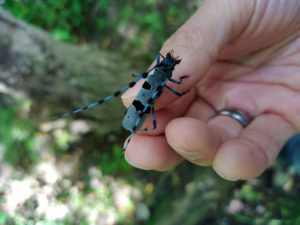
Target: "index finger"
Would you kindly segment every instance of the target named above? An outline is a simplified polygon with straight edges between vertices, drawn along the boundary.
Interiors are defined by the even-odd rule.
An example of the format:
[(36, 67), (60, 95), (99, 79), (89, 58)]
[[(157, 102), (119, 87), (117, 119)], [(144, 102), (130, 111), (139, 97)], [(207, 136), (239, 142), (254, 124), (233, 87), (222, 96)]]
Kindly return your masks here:
[[(170, 82), (170, 87), (182, 92), (189, 90), (202, 79), (219, 54), (223, 47), (230, 39), (230, 35), (234, 35), (231, 28), (238, 14), (242, 11), (244, 15), (239, 15), (239, 19), (238, 28), (234, 31), (241, 30), (245, 23), (241, 21), (245, 21), (249, 13), (239, 9), (240, 4), (236, 1), (229, 3), (222, 1), (205, 1), (202, 5), (189, 20), (178, 29), (164, 44), (160, 52), (163, 55), (173, 50), (175, 55), (182, 59), (179, 65), (176, 66), (172, 76), (173, 79), (178, 79), (184, 75), (189, 75), (190, 77), (184, 80), (181, 85), (171, 84)], [(143, 82), (143, 80), (137, 83), (137, 85), (126, 92), (122, 97), (123, 101), (126, 107), (131, 103), (139, 90)], [(156, 108), (159, 109), (167, 105), (178, 97), (168, 91), (165, 91), (156, 103)]]

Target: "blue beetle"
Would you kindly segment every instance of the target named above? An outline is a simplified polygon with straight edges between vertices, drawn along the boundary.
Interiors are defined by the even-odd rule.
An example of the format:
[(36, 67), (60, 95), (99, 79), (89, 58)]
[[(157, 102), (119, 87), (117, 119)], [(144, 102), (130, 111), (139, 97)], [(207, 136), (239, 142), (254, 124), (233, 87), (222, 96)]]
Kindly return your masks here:
[[(65, 117), (76, 114), (82, 111), (87, 109), (92, 108), (109, 100), (119, 95), (135, 85), (140, 79), (145, 79), (143, 84), (137, 95), (132, 103), (125, 112), (122, 124), (125, 129), (131, 132), (131, 134), (127, 140), (124, 149), (125, 150), (133, 135), (135, 133), (138, 131), (147, 131), (154, 130), (157, 125), (156, 115), (154, 106), (155, 102), (159, 97), (162, 93), (165, 87), (174, 94), (178, 96), (181, 96), (186, 93), (180, 93), (168, 86), (167, 83), (169, 81), (176, 84), (181, 84), (183, 79), (188, 78), (188, 75), (181, 76), (178, 80), (172, 79), (172, 74), (176, 65), (180, 63), (181, 59), (173, 56), (173, 50), (164, 56), (160, 54), (157, 55), (156, 60), (156, 64), (150, 70), (146, 72), (141, 74), (133, 75), (135, 78), (135, 80), (119, 90), (112, 94), (100, 100), (89, 104), (83, 107), (76, 109), (71, 112), (63, 114), (62, 117)], [(152, 116), (153, 128), (140, 129), (151, 111)], [(162, 57), (162, 60), (159, 59)]]

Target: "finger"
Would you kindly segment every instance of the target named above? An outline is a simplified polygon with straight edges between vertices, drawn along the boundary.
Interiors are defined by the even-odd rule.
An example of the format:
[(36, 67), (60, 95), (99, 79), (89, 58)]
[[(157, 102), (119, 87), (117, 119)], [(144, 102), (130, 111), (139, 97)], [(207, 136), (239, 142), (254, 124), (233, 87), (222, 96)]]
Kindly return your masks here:
[(212, 131), (205, 123), (200, 120), (193, 118), (185, 117), (181, 117), (183, 118), (178, 118), (172, 121), (167, 125), (165, 134), (168, 143), (176, 152), (187, 160), (193, 163), (200, 165), (209, 165), (213, 159), (214, 153), (218, 147), (220, 145), (221, 141)]
[(223, 116), (217, 116), (212, 118), (206, 123), (198, 119), (191, 118), (187, 117), (183, 118), (179, 118), (169, 123), (166, 129), (166, 136), (167, 140), (170, 145), (178, 154), (182, 156), (189, 161), (195, 164), (200, 165), (209, 165), (212, 163), (214, 156), (217, 151), (219, 147), (223, 142), (237, 137), (242, 130), (242, 126), (238, 122), (231, 118)]
[(250, 123), (248, 127), (242, 130), (238, 138), (229, 140), (220, 146), (215, 155), (213, 162), (213, 167), (218, 174), (224, 178), (230, 180), (247, 179), (257, 177), (271, 164), (278, 154), (280, 150), (289, 137), (295, 132), (291, 124), (279, 116), (272, 114), (262, 115), (257, 117)]
[(141, 169), (150, 170), (165, 171), (173, 168), (182, 161), (182, 157), (177, 154), (167, 143), (164, 135), (157, 136), (151, 137), (153, 136), (146, 136), (135, 134), (125, 152), (125, 158), (129, 164), (133, 166)]
[[(125, 155), (128, 162), (132, 165), (136, 167), (146, 169), (161, 170), (167, 170), (172, 168), (182, 161), (182, 157), (181, 157), (168, 145), (166, 141), (161, 140), (161, 136), (147, 136), (136, 134), (133, 139), (128, 146)], [(181, 98), (173, 103), (168, 107), (159, 111), (158, 112), (158, 117), (160, 116), (157, 129), (160, 130), (161, 123), (163, 127), (175, 116), (170, 117), (170, 115), (168, 115), (166, 121), (163, 121), (164, 117), (161, 115), (165, 113), (167, 114), (170, 107), (173, 110), (172, 115), (176, 115), (178, 111), (182, 110), (182, 105), (185, 105), (180, 101), (188, 102), (188, 98), (192, 98), (187, 96), (187, 100)], [(189, 116), (194, 116), (199, 118), (199, 114), (200, 113), (196, 114), (196, 111), (205, 112), (200, 114), (203, 115), (202, 119), (205, 119), (211, 115), (212, 109), (203, 102), (199, 101), (194, 101), (192, 105), (186, 111)], [(191, 93), (187, 93), (187, 95), (193, 95), (192, 91)], [(179, 134), (181, 131), (176, 130)], [(152, 149), (160, 149), (157, 151)], [(164, 129), (159, 132), (160, 134)], [(145, 134), (149, 134), (148, 132)], [(146, 153), (145, 155), (144, 150)]]
[[(239, 3), (239, 1), (231, 1), (229, 5), (226, 1), (205, 1), (192, 17), (169, 38), (162, 47), (161, 52), (164, 55), (172, 50), (174, 50), (175, 55), (180, 57), (182, 61), (175, 69), (173, 76), (174, 79), (179, 79), (180, 76), (185, 75), (190, 75), (190, 78), (186, 79), (180, 86), (181, 91), (187, 91), (203, 78), (203, 77), (215, 60), (223, 48), (231, 38), (233, 38), (242, 31), (244, 26), (246, 26), (248, 19), (251, 15), (252, 9), (251, 7), (243, 7), (243, 3)], [(158, 109), (163, 107), (174, 100), (177, 97), (168, 92), (164, 92), (158, 101), (157, 105)], [(128, 98), (132, 100), (137, 93), (141, 85), (138, 85), (130, 89), (123, 95), (123, 101)], [(179, 85), (169, 84), (174, 88)], [(237, 17), (239, 18), (238, 23), (235, 22)]]

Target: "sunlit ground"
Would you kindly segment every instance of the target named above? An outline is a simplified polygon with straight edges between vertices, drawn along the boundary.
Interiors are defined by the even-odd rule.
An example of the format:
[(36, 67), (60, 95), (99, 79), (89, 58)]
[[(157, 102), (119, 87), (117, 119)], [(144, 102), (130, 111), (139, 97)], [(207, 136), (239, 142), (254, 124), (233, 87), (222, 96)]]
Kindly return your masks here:
[(89, 186), (89, 193), (83, 193), (84, 184), (80, 181), (74, 182), (68, 178), (73, 171), (72, 164), (63, 165), (59, 165), (49, 158), (49, 160), (40, 163), (34, 167), (31, 174), (25, 174), (20, 171), (16, 171), (6, 164), (1, 163), (0, 191), (2, 196), (1, 203), (1, 212), (0, 219), (7, 222), (9, 217), (19, 224), (29, 224), (30, 220), (42, 224), (47, 221), (49, 222), (68, 221), (72, 224), (104, 224), (111, 225), (123, 221), (129, 221), (134, 218), (139, 219), (146, 219), (149, 215), (148, 209), (142, 201), (142, 194), (140, 190), (128, 184), (121, 179), (114, 179), (113, 177), (103, 176), (99, 170), (95, 168), (90, 168), (88, 172)]
[[(88, 123), (74, 120), (66, 129), (67, 122), (63, 120), (43, 123), (40, 127), (33, 128), (22, 115), (10, 110), (1, 110), (0, 114), (2, 126), (0, 136), (0, 223), (25, 224), (59, 224), (59, 220), (63, 224), (105, 224), (109, 225), (121, 223), (125, 224), (131, 221), (147, 220), (149, 216), (149, 210), (143, 201), (143, 191), (137, 181), (129, 184), (128, 180), (103, 174), (101, 170), (101, 165), (87, 165), (84, 171), (80, 171), (80, 162), (84, 156), (82, 149), (76, 149), (70, 154), (65, 152), (69, 144), (79, 139), (81, 135), (90, 130)], [(121, 164), (117, 168), (121, 169), (125, 162), (120, 158), (119, 162), (107, 162), (107, 165), (117, 163)]]

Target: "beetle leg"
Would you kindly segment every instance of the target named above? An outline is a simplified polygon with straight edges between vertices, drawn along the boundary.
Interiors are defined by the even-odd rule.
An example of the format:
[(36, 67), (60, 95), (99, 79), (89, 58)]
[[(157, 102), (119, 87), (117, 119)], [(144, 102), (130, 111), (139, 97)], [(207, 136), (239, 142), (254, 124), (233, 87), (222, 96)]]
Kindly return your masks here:
[(170, 87), (166, 85), (166, 88), (174, 94), (178, 96), (182, 96), (188, 92), (189, 91), (182, 93), (180, 93)]
[(151, 109), (152, 113), (152, 119), (153, 127), (151, 128), (145, 128), (140, 131), (151, 131), (155, 130), (157, 126), (157, 122), (156, 113), (154, 107), (154, 105)]
[(168, 79), (169, 81), (174, 83), (177, 84), (181, 84), (183, 79), (189, 78), (191, 76), (187, 75), (184, 75), (180, 77), (179, 80), (177, 80), (170, 78)]

